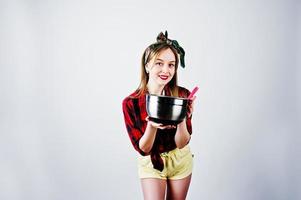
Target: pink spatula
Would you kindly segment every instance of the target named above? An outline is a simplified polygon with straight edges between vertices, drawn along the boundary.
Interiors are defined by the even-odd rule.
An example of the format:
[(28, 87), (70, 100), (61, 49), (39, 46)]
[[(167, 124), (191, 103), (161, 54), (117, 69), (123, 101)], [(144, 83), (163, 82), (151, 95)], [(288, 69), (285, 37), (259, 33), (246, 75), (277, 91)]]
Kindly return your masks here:
[(188, 97), (186, 98), (191, 99), (192, 99), (194, 95), (198, 90), (199, 88), (196, 86), (192, 91)]

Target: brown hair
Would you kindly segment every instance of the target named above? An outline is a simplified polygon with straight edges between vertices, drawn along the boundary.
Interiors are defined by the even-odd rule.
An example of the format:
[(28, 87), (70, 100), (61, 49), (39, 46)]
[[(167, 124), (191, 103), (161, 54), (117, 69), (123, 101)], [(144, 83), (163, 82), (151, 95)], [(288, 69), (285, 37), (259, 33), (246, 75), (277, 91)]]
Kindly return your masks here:
[(149, 79), (149, 75), (146, 71), (145, 66), (148, 62), (159, 55), (161, 51), (168, 49), (171, 49), (174, 54), (176, 59), (175, 62), (175, 73), (171, 81), (167, 84), (167, 88), (172, 96), (178, 96), (177, 74), (177, 72), (179, 61), (177, 50), (172, 46), (171, 45), (166, 43), (167, 42), (159, 42), (161, 43), (156, 43), (152, 44), (148, 47), (147, 47), (142, 56), (141, 63), (141, 72), (140, 83), (138, 89), (136, 90), (137, 94), (136, 97), (139, 97), (147, 92), (147, 84)]

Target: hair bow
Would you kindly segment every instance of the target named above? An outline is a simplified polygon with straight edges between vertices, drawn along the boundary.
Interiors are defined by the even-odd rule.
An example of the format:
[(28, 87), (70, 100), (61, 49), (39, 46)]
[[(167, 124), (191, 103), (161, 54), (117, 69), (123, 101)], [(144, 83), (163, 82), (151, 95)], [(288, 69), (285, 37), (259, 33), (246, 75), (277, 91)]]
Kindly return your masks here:
[(183, 68), (185, 68), (185, 64), (184, 59), (185, 53), (184, 49), (180, 46), (176, 40), (173, 40), (168, 38), (168, 34), (166, 30), (164, 35), (161, 31), (157, 37), (157, 41), (158, 43), (163, 42), (165, 42), (170, 45), (174, 47), (177, 51), (180, 56), (180, 63)]

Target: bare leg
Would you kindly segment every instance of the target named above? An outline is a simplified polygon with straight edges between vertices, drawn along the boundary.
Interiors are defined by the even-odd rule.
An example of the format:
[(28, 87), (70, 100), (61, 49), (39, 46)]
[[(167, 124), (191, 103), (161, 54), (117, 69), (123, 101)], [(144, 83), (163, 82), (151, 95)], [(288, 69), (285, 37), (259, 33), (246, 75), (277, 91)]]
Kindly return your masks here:
[(168, 180), (167, 184), (167, 200), (185, 200), (187, 195), (191, 179), (191, 175), (188, 176), (188, 177), (178, 180)]
[(144, 200), (164, 200), (165, 196), (166, 186), (166, 180), (153, 178), (143, 178), (145, 179), (140, 179), (141, 181), (142, 188), (143, 192)]

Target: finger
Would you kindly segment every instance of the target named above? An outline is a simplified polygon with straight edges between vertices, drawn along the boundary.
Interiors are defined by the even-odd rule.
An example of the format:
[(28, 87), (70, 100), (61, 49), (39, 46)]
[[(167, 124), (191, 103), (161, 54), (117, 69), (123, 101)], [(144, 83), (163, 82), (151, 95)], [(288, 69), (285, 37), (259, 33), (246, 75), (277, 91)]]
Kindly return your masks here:
[(163, 125), (162, 124), (161, 129), (169, 129), (170, 128), (169, 125)]
[(187, 116), (189, 119), (192, 115), (192, 113), (188, 113)]
[(189, 106), (193, 104), (194, 104), (194, 102), (196, 98), (196, 96), (194, 96), (190, 99), (189, 100), (188, 104)]
[(173, 129), (177, 127), (174, 125), (168, 125), (168, 129)]
[(152, 122), (158, 127), (163, 127), (163, 124), (161, 123)]
[(193, 112), (193, 108), (191, 107), (189, 107), (187, 112), (187, 116), (190, 118)]
[(191, 114), (194, 110), (194, 106), (192, 105), (189, 109), (189, 110)]
[(170, 124), (169, 129), (173, 129), (177, 127), (173, 125), (171, 125)]
[(157, 127), (157, 128), (162, 130), (167, 128), (165, 127), (167, 126), (161, 126), (163, 125)]
[(161, 127), (165, 129), (170, 129), (170, 126), (169, 125), (165, 125)]
[(148, 119), (148, 123), (152, 126), (156, 128), (158, 128), (162, 129), (163, 125), (164, 124), (158, 123), (157, 123)]

